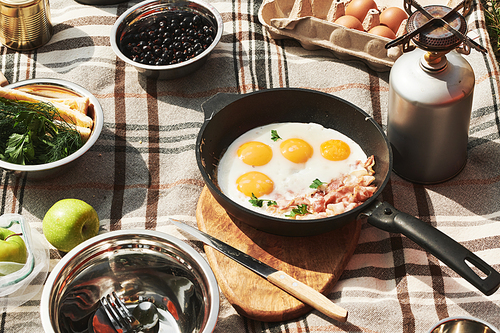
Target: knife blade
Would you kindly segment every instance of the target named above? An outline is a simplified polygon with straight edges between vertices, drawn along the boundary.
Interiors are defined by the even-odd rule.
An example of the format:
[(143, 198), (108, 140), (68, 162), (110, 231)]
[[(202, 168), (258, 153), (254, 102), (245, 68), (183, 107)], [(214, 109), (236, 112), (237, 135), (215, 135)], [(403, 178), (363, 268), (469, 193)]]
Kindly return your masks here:
[(255, 258), (250, 256), (226, 243), (210, 235), (188, 225), (182, 221), (170, 218), (170, 221), (179, 228), (185, 231), (197, 239), (210, 246), (262, 277), (279, 288), (331, 318), (341, 322), (346, 322), (348, 314), (346, 310), (332, 302), (325, 296), (311, 287), (295, 279), (284, 272), (276, 269), (266, 264)]

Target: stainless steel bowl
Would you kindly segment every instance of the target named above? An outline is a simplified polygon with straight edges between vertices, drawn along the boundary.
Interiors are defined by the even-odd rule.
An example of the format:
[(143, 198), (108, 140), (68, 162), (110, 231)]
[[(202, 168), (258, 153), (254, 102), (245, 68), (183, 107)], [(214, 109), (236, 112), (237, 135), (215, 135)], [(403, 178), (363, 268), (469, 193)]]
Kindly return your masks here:
[[(210, 54), (220, 41), (223, 31), (223, 22), (220, 13), (210, 4), (202, 0), (146, 0), (130, 8), (119, 17), (112, 28), (110, 39), (112, 48), (116, 55), (126, 63), (136, 68), (143, 75), (163, 80), (173, 79), (185, 76), (199, 69), (206, 61)], [(154, 15), (165, 11), (172, 12), (186, 11), (195, 13), (204, 17), (210, 21), (216, 31), (216, 35), (211, 45), (202, 53), (195, 57), (180, 63), (169, 65), (148, 65), (135, 62), (126, 56), (119, 48), (119, 43), (132, 23), (145, 19)]]
[(46, 281), (41, 298), (40, 310), (43, 327), (46, 333), (79, 332), (87, 332), (101, 297), (113, 291), (129, 302), (131, 307), (141, 299), (153, 299), (163, 317), (160, 323), (160, 331), (188, 333), (194, 332), (208, 333), (213, 331), (217, 321), (219, 309), (219, 294), (217, 282), (209, 265), (200, 254), (181, 240), (161, 232), (141, 230), (123, 230), (101, 234), (82, 243), (66, 254), (54, 268)]
[(35, 86), (47, 88), (52, 87), (58, 90), (63, 91), (76, 96), (85, 96), (89, 98), (90, 102), (94, 106), (89, 109), (89, 115), (94, 121), (92, 132), (86, 143), (78, 150), (69, 156), (60, 160), (50, 163), (35, 165), (22, 165), (10, 163), (0, 160), (0, 168), (11, 171), (17, 176), (22, 176), (26, 175), (28, 179), (47, 179), (61, 174), (73, 166), (77, 159), (87, 152), (96, 142), (102, 130), (104, 120), (102, 107), (96, 97), (87, 90), (80, 86), (71, 82), (59, 79), (50, 79), (32, 79), (20, 81), (6, 86), (6, 88), (15, 88), (29, 86)]
[(476, 318), (470, 317), (451, 317), (442, 320), (432, 327), (427, 333), (500, 333), (500, 331), (494, 327), (490, 324), (482, 320)]

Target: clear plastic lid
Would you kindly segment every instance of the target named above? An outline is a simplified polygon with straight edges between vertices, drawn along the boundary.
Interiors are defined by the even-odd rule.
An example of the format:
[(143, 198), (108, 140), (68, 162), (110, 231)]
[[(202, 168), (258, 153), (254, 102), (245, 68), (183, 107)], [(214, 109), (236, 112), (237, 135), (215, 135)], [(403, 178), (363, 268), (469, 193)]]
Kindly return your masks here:
[(39, 233), (31, 229), (29, 224), (20, 214), (5, 214), (0, 217), (0, 227), (8, 229), (17, 233), (21, 233), (27, 249), (28, 256), (25, 264), (21, 264), (12, 262), (0, 262), (0, 280), (0, 306), (9, 307), (16, 307), (31, 299), (43, 286), (43, 282), (48, 273), (49, 267), (49, 251), (47, 243)]

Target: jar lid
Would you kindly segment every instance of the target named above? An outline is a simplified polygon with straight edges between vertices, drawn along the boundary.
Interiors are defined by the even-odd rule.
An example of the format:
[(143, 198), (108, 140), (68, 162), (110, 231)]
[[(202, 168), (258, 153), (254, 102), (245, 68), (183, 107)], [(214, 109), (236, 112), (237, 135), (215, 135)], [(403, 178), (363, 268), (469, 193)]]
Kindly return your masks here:
[(41, 0), (0, 0), (0, 4), (10, 7), (19, 7), (33, 4), (38, 2)]

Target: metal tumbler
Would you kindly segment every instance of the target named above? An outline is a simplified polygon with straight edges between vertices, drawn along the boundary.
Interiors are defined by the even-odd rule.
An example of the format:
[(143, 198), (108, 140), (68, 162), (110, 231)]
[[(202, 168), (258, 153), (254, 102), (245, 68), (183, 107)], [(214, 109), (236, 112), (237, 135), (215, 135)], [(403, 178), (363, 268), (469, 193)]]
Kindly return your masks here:
[(7, 47), (17, 51), (26, 51), (35, 49), (47, 43), (53, 35), (53, 28), (51, 21), (49, 4), (49, 0), (0, 0), (0, 42)]

